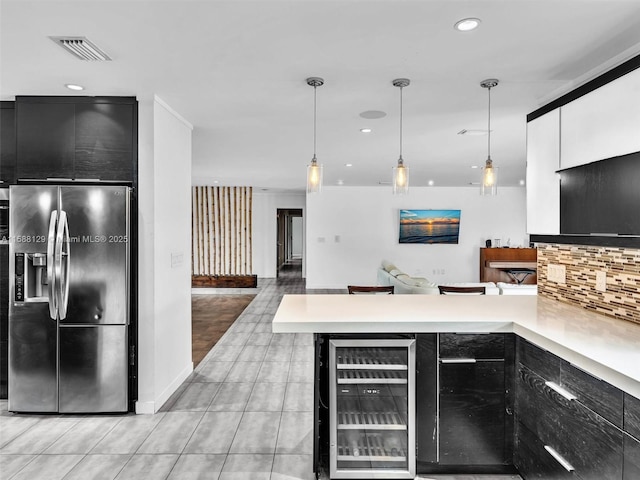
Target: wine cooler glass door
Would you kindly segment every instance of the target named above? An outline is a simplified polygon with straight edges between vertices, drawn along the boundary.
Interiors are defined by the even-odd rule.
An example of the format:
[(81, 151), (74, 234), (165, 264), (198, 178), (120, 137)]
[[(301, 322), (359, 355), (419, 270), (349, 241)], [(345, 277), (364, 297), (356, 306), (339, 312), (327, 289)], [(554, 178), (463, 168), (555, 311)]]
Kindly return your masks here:
[(332, 340), (330, 344), (332, 402), (331, 407), (331, 448), (330, 471), (332, 478), (413, 478), (415, 473), (415, 456), (413, 419), (414, 401), (414, 340)]

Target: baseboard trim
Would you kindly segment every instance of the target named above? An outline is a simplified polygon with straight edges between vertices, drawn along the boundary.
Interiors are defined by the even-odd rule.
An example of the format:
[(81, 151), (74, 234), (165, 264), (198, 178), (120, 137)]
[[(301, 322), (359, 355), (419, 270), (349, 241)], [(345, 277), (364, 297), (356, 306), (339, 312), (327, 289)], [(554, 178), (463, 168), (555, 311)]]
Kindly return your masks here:
[(135, 405), (135, 410), (136, 414), (155, 414), (188, 377), (190, 376), (194, 369), (193, 362), (189, 362), (189, 363), (164, 390), (154, 401), (149, 401), (145, 402), (137, 401)]

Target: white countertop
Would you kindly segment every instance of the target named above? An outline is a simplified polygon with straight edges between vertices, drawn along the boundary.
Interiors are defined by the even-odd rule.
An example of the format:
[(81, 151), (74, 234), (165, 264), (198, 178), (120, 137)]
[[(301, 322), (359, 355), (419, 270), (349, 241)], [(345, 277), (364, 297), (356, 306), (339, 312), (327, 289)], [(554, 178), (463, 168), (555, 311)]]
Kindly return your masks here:
[(573, 306), (538, 296), (501, 296), (391, 295), (362, 295), (332, 294), (328, 295), (285, 295), (273, 320), (273, 332), (278, 333), (466, 333), (513, 332), (640, 399), (640, 326), (631, 322), (614, 319)]

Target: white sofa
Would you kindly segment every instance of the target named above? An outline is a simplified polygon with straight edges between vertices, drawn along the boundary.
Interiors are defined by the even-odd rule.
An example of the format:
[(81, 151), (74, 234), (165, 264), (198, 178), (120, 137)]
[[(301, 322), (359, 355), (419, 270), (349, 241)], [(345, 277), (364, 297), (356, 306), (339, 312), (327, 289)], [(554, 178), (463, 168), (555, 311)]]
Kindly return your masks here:
[[(383, 260), (377, 271), (377, 281), (379, 285), (394, 285), (394, 294), (426, 294), (439, 295), (438, 284), (432, 282), (423, 277), (412, 277), (399, 270), (395, 265), (390, 262)], [(455, 286), (485, 286), (485, 294), (490, 295), (496, 295), (500, 294), (500, 290), (494, 282), (479, 283), (447, 283), (440, 283), (440, 285)]]

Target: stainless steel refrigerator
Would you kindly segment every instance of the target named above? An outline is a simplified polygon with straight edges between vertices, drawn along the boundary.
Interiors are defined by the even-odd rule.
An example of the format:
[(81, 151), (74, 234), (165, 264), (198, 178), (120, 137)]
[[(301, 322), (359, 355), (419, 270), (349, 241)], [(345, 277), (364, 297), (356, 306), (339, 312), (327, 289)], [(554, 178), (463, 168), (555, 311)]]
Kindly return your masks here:
[(124, 412), (128, 407), (128, 355), (130, 234), (129, 230), (130, 190), (127, 186), (93, 185), (88, 186), (62, 185), (18, 185), (10, 187), (9, 312), (9, 355), (8, 410), (18, 412), (61, 412), (65, 413)]

